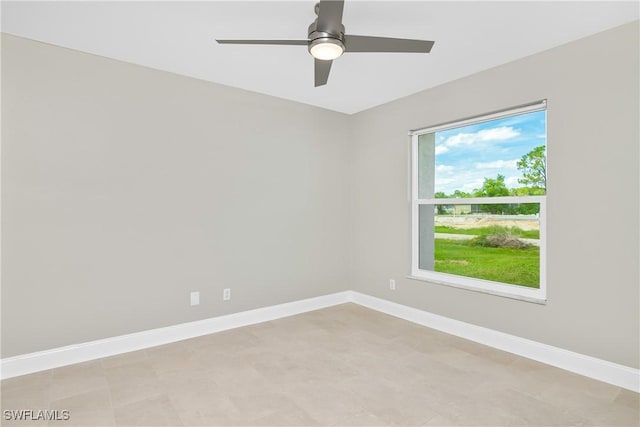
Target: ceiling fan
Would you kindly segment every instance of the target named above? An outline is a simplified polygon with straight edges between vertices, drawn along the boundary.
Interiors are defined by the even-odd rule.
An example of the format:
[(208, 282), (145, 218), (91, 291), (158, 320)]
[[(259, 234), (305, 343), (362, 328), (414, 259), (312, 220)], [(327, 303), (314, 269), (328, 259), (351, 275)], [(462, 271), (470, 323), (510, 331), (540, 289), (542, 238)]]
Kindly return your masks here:
[(333, 60), (337, 58), (346, 52), (402, 52), (429, 53), (434, 45), (434, 41), (350, 35), (345, 34), (345, 28), (342, 22), (344, 0), (322, 0), (314, 6), (317, 19), (309, 26), (307, 40), (215, 40), (221, 44), (277, 45), (294, 45), (307, 46), (310, 53), (315, 58), (315, 87), (321, 86), (327, 83)]

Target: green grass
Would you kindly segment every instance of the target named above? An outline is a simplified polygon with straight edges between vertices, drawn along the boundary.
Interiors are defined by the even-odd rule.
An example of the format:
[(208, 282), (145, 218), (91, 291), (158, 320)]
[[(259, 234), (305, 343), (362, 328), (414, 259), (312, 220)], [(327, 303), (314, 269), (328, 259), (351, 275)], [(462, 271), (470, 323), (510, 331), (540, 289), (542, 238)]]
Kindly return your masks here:
[(445, 239), (435, 239), (435, 271), (505, 283), (521, 285), (534, 288), (539, 288), (539, 247), (534, 246), (523, 249), (500, 248), (471, 246), (469, 242)]
[(496, 234), (496, 232), (509, 232), (522, 238), (539, 239), (539, 230), (523, 230), (517, 227), (503, 227), (497, 226), (477, 228), (471, 228), (465, 229), (446, 226), (435, 226), (435, 233), (457, 234), (470, 235), (481, 235)]

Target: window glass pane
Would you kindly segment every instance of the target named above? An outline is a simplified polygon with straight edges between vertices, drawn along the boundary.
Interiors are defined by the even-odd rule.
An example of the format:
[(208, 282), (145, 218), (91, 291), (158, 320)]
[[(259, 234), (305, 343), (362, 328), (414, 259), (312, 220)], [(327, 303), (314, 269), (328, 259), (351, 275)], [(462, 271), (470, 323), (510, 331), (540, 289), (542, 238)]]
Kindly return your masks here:
[[(420, 269), (452, 274), (510, 284), (539, 288), (540, 276), (540, 240), (539, 203), (518, 204), (420, 205)], [(432, 224), (433, 239), (429, 241), (427, 229)], [(500, 214), (492, 213), (499, 209)]]
[[(434, 176), (432, 183), (427, 182), (426, 172), (419, 172), (426, 177), (419, 183), (426, 188), (434, 188), (435, 197), (444, 198), (544, 195), (546, 191), (546, 111), (537, 111), (419, 136), (419, 144), (424, 141), (423, 153), (420, 153), (420, 168), (433, 169)], [(431, 152), (433, 161), (428, 164)]]
[[(501, 205), (420, 205), (420, 269), (515, 285), (520, 285), (535, 288), (540, 288), (540, 221), (537, 213), (540, 209), (540, 203), (514, 203)], [(487, 208), (499, 206), (506, 214), (491, 214)], [(428, 224), (434, 224), (433, 228), (428, 229)]]
[(435, 133), (431, 133), (418, 136), (418, 198), (423, 199), (434, 198), (434, 167), (433, 167), (435, 160)]
[[(544, 197), (530, 198), (526, 196), (544, 196), (546, 192), (546, 113), (544, 102), (523, 107), (419, 131), (414, 141), (415, 169), (412, 181), (418, 185), (413, 196), (424, 201), (414, 200), (414, 220), (418, 224), (414, 234), (413, 271), (416, 276), (464, 287), (472, 287), (509, 294), (546, 298), (544, 278), (541, 274), (541, 258), (540, 221), (540, 202)], [(452, 204), (439, 200), (435, 203), (424, 203), (425, 199), (458, 199)], [(502, 198), (499, 203), (492, 203), (496, 197)], [(496, 284), (517, 285), (512, 287)]]
[(434, 267), (434, 224), (435, 214), (433, 205), (419, 205), (419, 214), (418, 218), (419, 230), (419, 234), (418, 238), (419, 244), (418, 261), (419, 269), (433, 271)]

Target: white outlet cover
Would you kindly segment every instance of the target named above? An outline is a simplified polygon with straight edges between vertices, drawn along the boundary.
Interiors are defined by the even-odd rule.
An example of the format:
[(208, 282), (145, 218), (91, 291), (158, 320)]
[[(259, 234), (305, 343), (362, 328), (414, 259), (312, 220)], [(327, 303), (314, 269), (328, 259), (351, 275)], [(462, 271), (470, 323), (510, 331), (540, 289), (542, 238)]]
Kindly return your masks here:
[(200, 296), (199, 292), (195, 291), (190, 293), (190, 305), (192, 306), (196, 306), (200, 304)]

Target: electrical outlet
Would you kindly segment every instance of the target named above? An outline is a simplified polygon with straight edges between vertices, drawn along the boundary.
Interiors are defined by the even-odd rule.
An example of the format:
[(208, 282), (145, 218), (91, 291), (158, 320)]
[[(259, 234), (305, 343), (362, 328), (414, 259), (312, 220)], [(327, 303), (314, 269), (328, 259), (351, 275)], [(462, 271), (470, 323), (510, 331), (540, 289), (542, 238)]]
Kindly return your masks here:
[(190, 293), (190, 305), (192, 306), (196, 306), (200, 304), (200, 295), (198, 291), (195, 291)]
[(396, 290), (396, 284), (394, 279), (390, 279), (389, 282), (389, 289), (392, 290)]
[(225, 288), (223, 291), (223, 300), (226, 301), (230, 300), (231, 298), (231, 292), (230, 288)]

